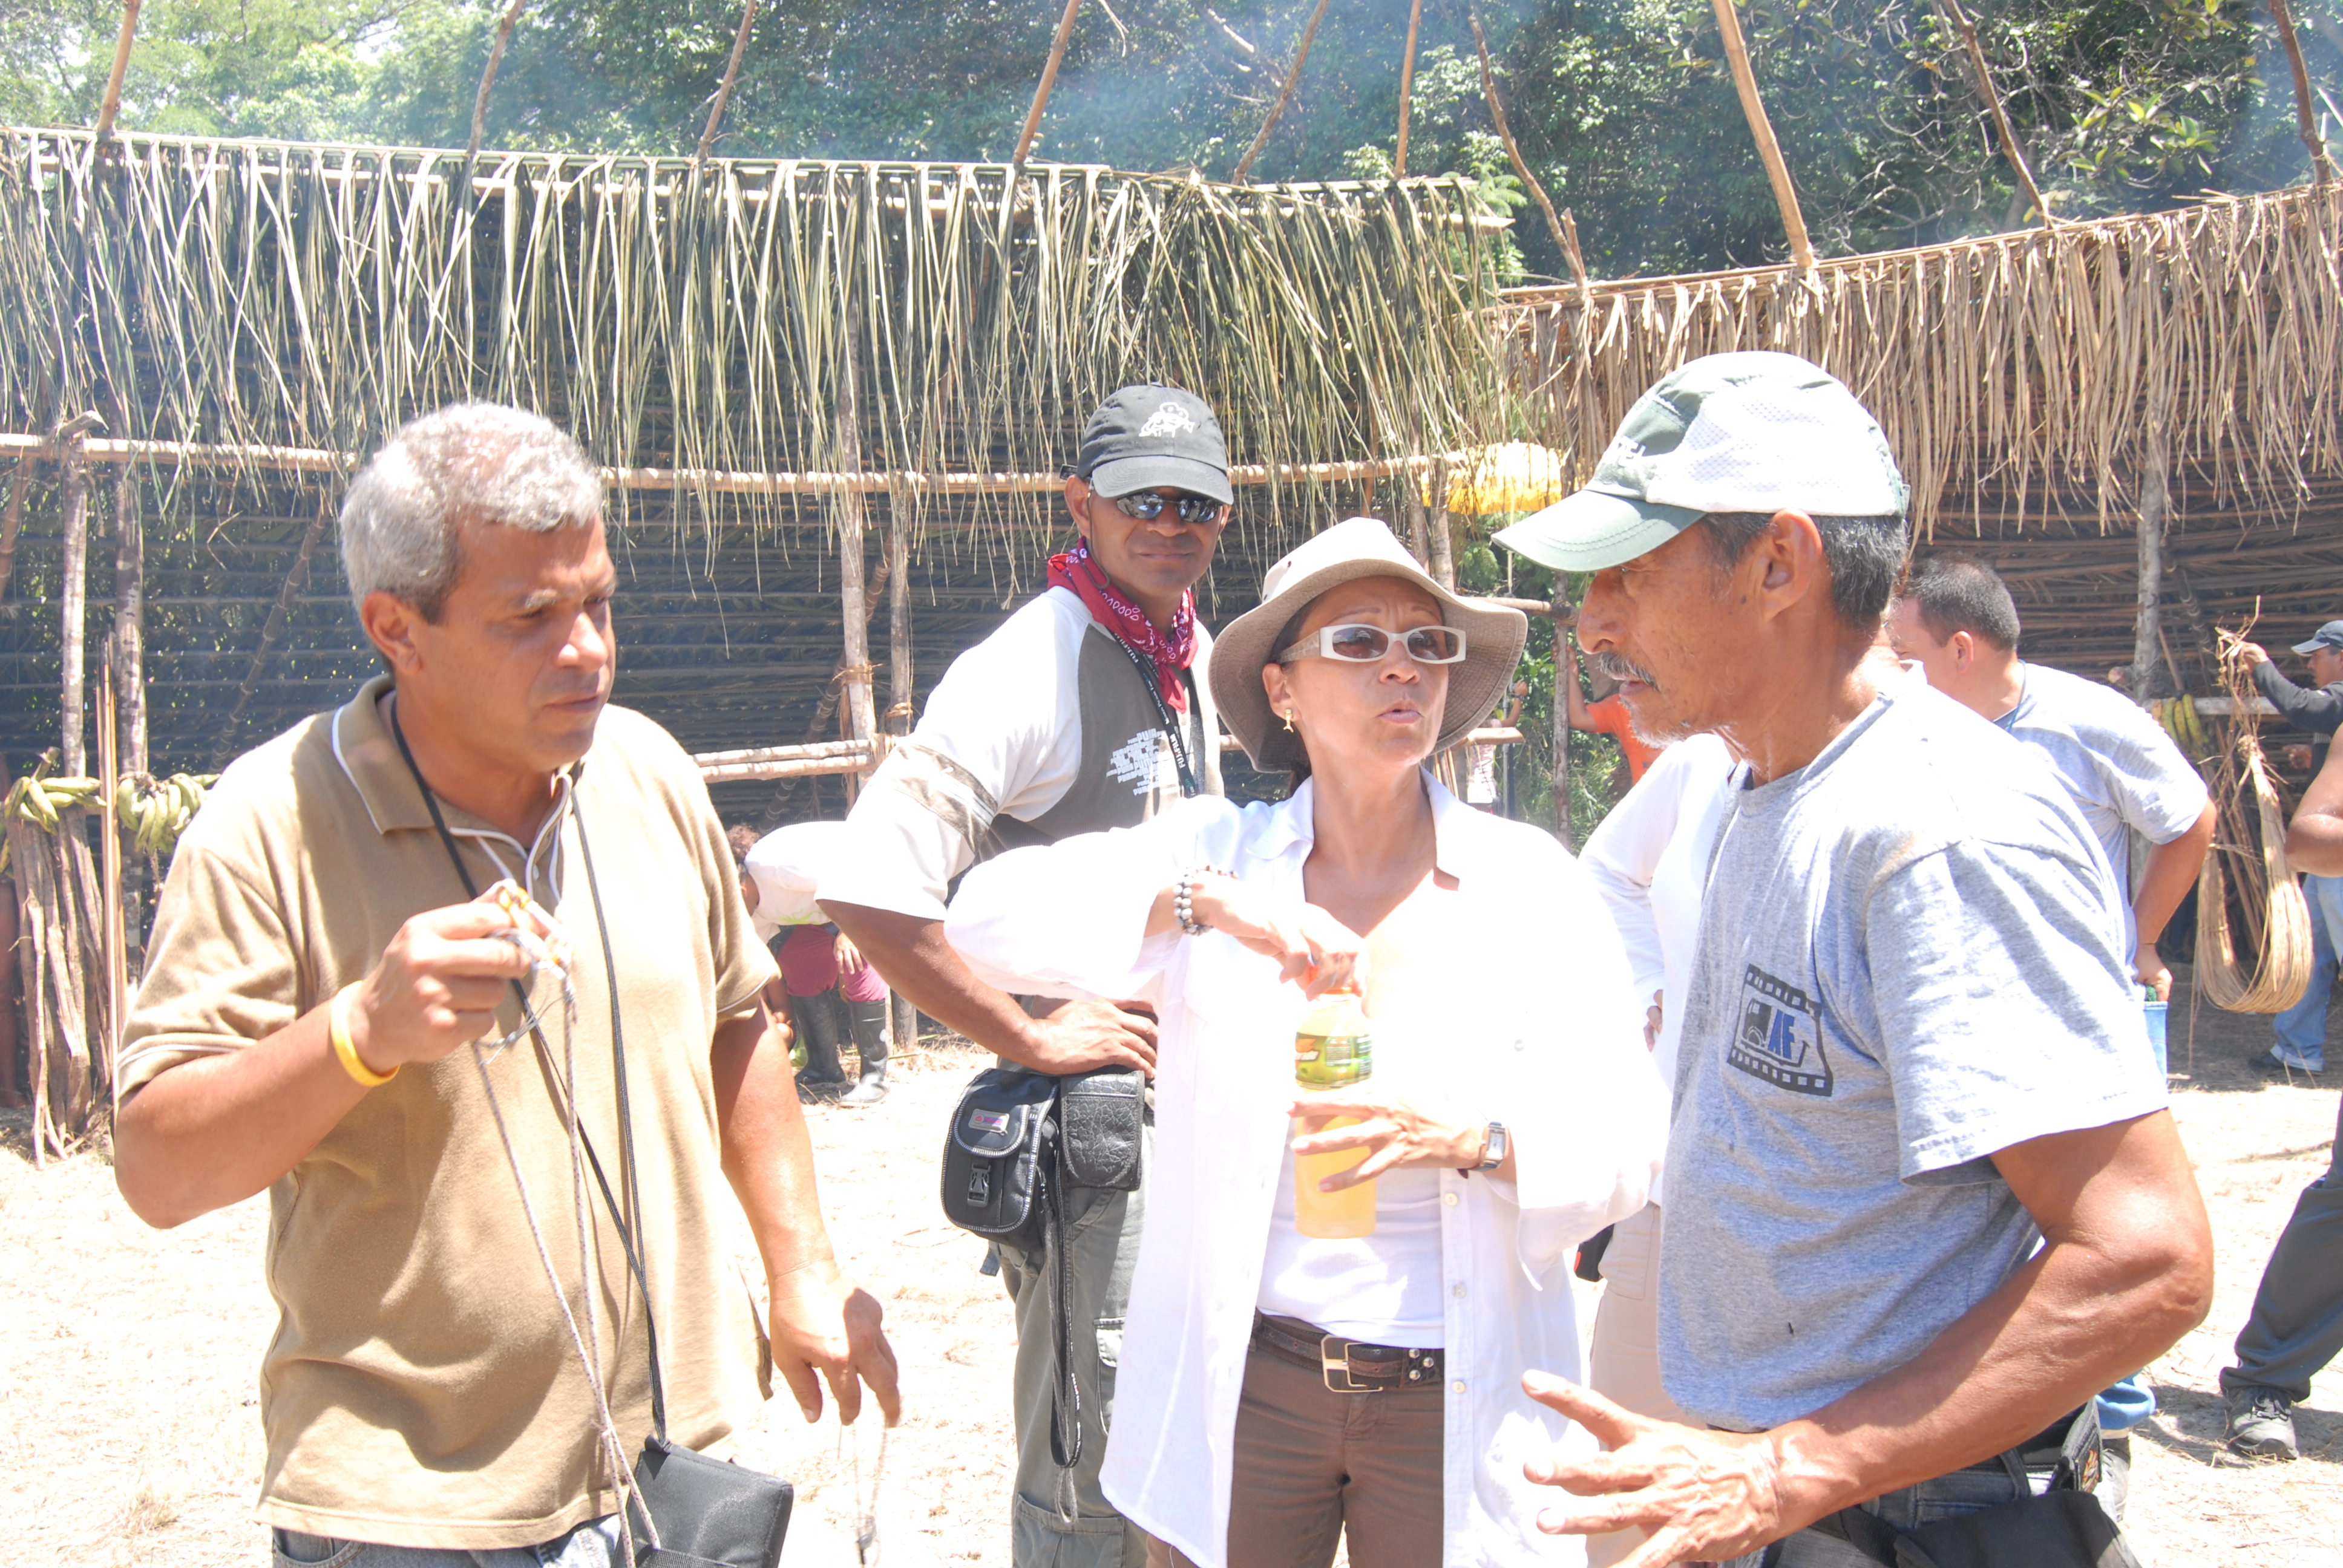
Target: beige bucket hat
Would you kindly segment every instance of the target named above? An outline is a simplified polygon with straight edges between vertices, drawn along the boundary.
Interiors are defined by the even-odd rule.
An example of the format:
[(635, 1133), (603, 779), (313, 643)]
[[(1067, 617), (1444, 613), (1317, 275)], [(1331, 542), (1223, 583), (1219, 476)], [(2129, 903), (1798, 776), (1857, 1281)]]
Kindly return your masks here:
[(1442, 605), (1443, 622), (1465, 632), (1466, 657), (1452, 667), (1436, 749), (1444, 749), (1463, 738), (1492, 710), (1518, 665), (1526, 638), (1527, 618), (1518, 610), (1464, 599), (1445, 588), (1422, 568), (1381, 520), (1359, 516), (1325, 529), (1277, 561), (1263, 577), (1263, 601), (1217, 634), (1208, 678), (1219, 713), (1258, 769), (1287, 769), (1302, 758), (1300, 738), (1274, 721), (1261, 677), (1287, 623), (1322, 593), (1343, 583), (1377, 576), (1401, 578), (1423, 589)]

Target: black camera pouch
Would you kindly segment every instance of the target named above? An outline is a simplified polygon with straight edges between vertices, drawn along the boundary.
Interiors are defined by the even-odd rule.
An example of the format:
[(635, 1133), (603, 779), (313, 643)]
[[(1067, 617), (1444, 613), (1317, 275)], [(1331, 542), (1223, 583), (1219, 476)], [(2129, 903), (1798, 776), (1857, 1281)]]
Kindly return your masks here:
[(995, 1068), (980, 1072), (969, 1082), (952, 1116), (942, 1163), (940, 1197), (946, 1217), (954, 1224), (979, 1235), (1038, 1251), (1041, 1243), (1044, 1172), (1057, 1131), (1053, 1115), (1059, 1080), (1018, 1070)]
[(1146, 1110), (1146, 1079), (1138, 1069), (1103, 1068), (1059, 1079), (1060, 1171), (1065, 1185), (1126, 1191), (1139, 1189), (1141, 1180), (1141, 1151)]

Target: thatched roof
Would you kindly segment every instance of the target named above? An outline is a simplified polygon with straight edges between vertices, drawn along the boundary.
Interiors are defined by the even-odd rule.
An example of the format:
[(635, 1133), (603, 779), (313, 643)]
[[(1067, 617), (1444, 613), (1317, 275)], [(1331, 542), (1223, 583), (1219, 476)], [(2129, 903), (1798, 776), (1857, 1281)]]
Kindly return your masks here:
[(2214, 506), (2245, 498), (2284, 513), (2315, 476), (2343, 475), (2343, 196), (2303, 188), (1890, 253), (1825, 260), (1805, 276), (1785, 267), (1510, 292), (1505, 327), (1512, 394), (1535, 437), (1563, 452), (1574, 480), (1584, 477), (1634, 398), (1672, 367), (1704, 353), (1767, 347), (1802, 354), (1837, 374), (1877, 413), (1912, 484), (1917, 521), (1989, 509), (2021, 523), (2072, 505), (2078, 487), (2096, 519), (2128, 503), (2151, 429), (2161, 426), (2174, 465), (2199, 476)]
[(468, 396), (543, 410), (621, 474), (621, 492), (669, 491), (689, 524), (776, 520), (790, 495), (833, 496), (844, 479), (918, 504), (948, 492), (980, 493), (980, 521), (1035, 520), (1084, 416), (1115, 385), (1151, 377), (1206, 390), (1221, 408), (1237, 462), (1266, 466), (1272, 508), (1291, 487), (1275, 466), (1395, 458), (1465, 444), (1493, 426), (1497, 407), (1482, 319), (1494, 290), (1471, 189), (1453, 180), (1244, 188), (1078, 166), (996, 166), (497, 155), (136, 137), (102, 146), (80, 131), (0, 131), (0, 431), (39, 434), (64, 410), (106, 412), (109, 437), (165, 444), (158, 459), (196, 457), (239, 473), (344, 465), (414, 412)]

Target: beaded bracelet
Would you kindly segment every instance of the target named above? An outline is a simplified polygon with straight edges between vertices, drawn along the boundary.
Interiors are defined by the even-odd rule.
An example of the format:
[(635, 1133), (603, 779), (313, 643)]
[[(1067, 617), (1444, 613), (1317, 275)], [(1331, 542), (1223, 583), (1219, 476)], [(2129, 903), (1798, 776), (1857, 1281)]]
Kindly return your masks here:
[(1192, 936), (1205, 934), (1211, 928), (1193, 918), (1192, 895), (1197, 883), (1204, 874), (1221, 874), (1211, 865), (1203, 865), (1182, 874), (1175, 885), (1174, 915), (1183, 933)]

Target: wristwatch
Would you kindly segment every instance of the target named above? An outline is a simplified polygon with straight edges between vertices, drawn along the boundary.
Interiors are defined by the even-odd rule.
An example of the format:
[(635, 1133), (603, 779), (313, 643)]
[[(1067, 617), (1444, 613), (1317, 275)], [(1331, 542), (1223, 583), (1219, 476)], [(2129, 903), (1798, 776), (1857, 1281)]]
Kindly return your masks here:
[(1484, 1172), (1495, 1170), (1502, 1166), (1509, 1151), (1509, 1137), (1503, 1123), (1492, 1120), (1486, 1125), (1484, 1131), (1484, 1151), (1481, 1161), (1473, 1169)]

